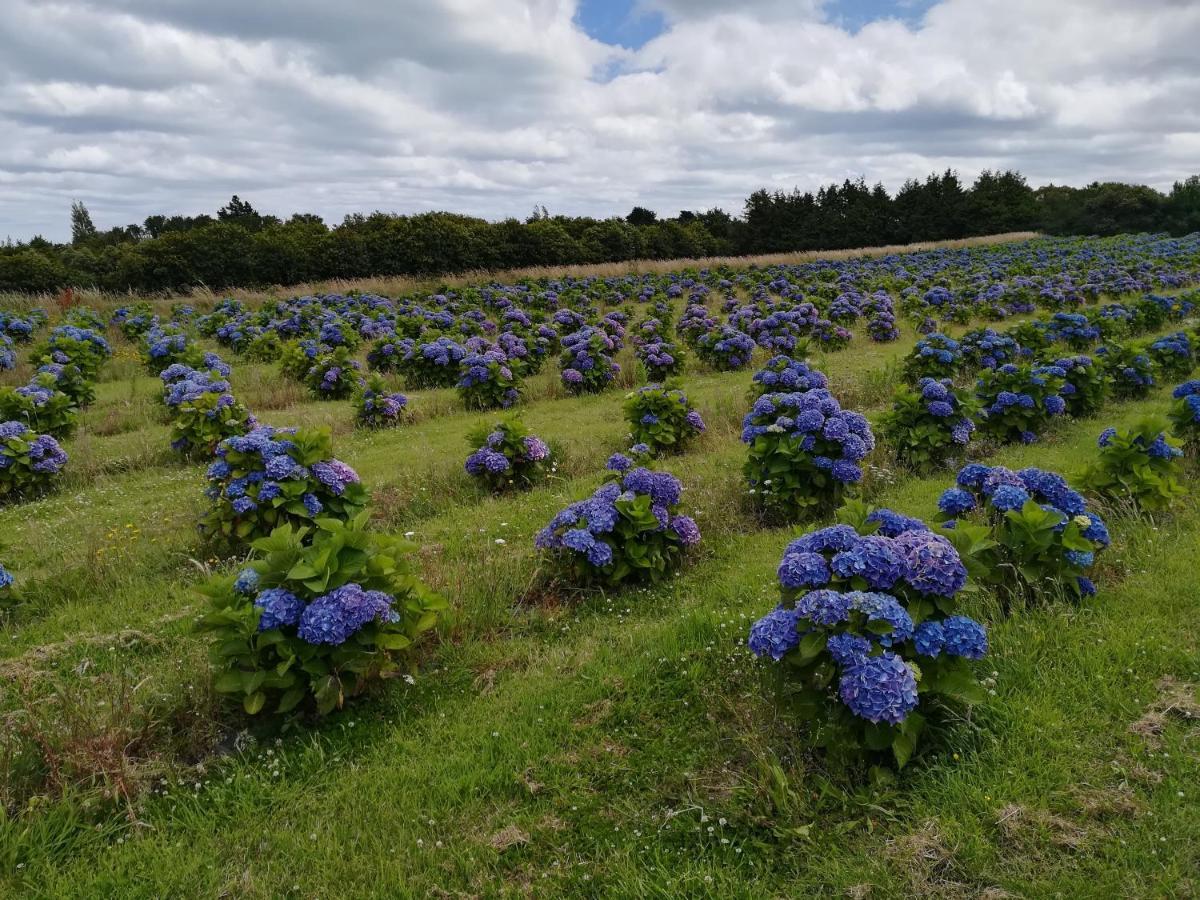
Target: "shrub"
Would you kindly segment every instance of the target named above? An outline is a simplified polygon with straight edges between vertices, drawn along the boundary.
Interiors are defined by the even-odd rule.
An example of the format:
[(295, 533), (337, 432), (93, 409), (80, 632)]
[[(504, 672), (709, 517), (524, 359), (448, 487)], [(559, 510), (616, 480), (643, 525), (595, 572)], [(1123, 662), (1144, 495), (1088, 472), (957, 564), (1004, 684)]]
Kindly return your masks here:
[(1080, 480), (1081, 486), (1097, 495), (1118, 500), (1129, 497), (1138, 507), (1149, 510), (1164, 510), (1187, 491), (1179, 482), (1182, 452), (1176, 440), (1165, 433), (1166, 419), (1147, 418), (1126, 429), (1106, 428), (1098, 438), (1099, 458), (1087, 466)]
[(13, 587), (15, 580), (13, 575), (0, 562), (0, 612), (14, 605), (16, 601), (15, 591)]
[(557, 514), (537, 536), (536, 546), (550, 554), (554, 562), (577, 583), (601, 583), (614, 586), (626, 581), (659, 581), (677, 570), (687, 548), (696, 545), (700, 539), (699, 529), (691, 518), (676, 513), (682, 489), (678, 480), (668, 473), (638, 467), (626, 471), (618, 480), (604, 484), (588, 499), (571, 505)]
[(0, 334), (0, 370), (11, 370), (15, 368), (16, 364), (16, 354), (13, 348), (13, 342), (6, 334)]
[(1167, 380), (1174, 381), (1188, 378), (1196, 367), (1191, 341), (1185, 332), (1181, 331), (1155, 339), (1149, 346), (1147, 351), (1156, 368), (1157, 373)]
[(313, 396), (323, 400), (341, 400), (350, 398), (358, 389), (362, 381), (359, 362), (350, 357), (350, 350), (344, 346), (340, 346), (318, 356), (305, 374), (303, 381)]
[(777, 355), (769, 360), (753, 377), (752, 395), (780, 392), (801, 392), (816, 389), (824, 389), (828, 387), (828, 378), (818, 370), (811, 368), (803, 361), (785, 355)]
[(914, 751), (929, 712), (937, 709), (930, 697), (975, 702), (984, 697), (969, 664), (987, 654), (987, 633), (981, 624), (957, 613), (957, 596), (967, 582), (967, 569), (952, 545), (920, 522), (885, 510), (871, 511), (857, 503), (842, 513), (843, 523), (806, 534), (788, 545), (778, 569), (781, 603), (751, 627), (747, 644), (752, 653), (775, 664), (779, 697), (811, 725), (813, 742), (835, 757), (890, 750), (898, 766), (904, 767)]
[(971, 576), (996, 587), (1002, 594), (1030, 596), (1065, 593), (1077, 596), (1092, 595), (1096, 588), (1086, 576), (1098, 551), (1109, 545), (1109, 535), (1103, 520), (1087, 511), (1085, 500), (1059, 474), (1032, 468), (1014, 471), (972, 463), (959, 470), (956, 486), (943, 492), (938, 507), (947, 517), (947, 533), (971, 569)]
[(1029, 320), (1009, 328), (1005, 333), (1014, 339), (1020, 348), (1022, 356), (1029, 356), (1040, 355), (1050, 347), (1052, 342), (1047, 332), (1047, 326), (1044, 321), (1034, 320)]
[(1016, 340), (1009, 335), (998, 333), (991, 328), (971, 330), (964, 335), (959, 343), (964, 366), (970, 369), (994, 369), (1006, 363), (1016, 362), (1021, 350)]
[(227, 438), (245, 434), (256, 427), (257, 422), (233, 396), (228, 382), (217, 377), (217, 372), (201, 372), (176, 363), (161, 373), (160, 377), (164, 383), (164, 402), (171, 411), (172, 423), (172, 449), (189, 456), (211, 456), (221, 442)]
[(254, 558), (240, 575), (215, 578), (200, 589), (212, 607), (198, 622), (198, 629), (213, 636), (212, 656), (216, 670), (214, 685), (217, 692), (240, 701), (246, 714), (284, 714), (305, 709), (326, 715), (378, 679), (400, 671), (415, 672), (414, 648), (448, 604), (419, 581), (409, 558), (417, 546), (403, 539), (368, 531), (366, 512), (345, 523), (323, 518), (311, 529), (282, 525), (266, 537), (253, 540)]
[(374, 342), (367, 352), (367, 364), (369, 369), (374, 372), (387, 373), (399, 372), (400, 363), (405, 350), (395, 336), (388, 336)]
[(491, 410), (511, 407), (519, 401), (521, 388), (507, 357), (498, 347), (478, 352), (473, 352), (464, 357), (460, 364), (460, 377), (457, 385), (458, 393), (466, 408), (474, 410)]
[(1076, 313), (1057, 312), (1053, 315), (1046, 328), (1047, 337), (1053, 342), (1066, 344), (1069, 348), (1077, 350), (1087, 349), (1101, 338), (1100, 329), (1089, 321), (1086, 316)]
[(954, 377), (962, 362), (962, 356), (959, 342), (943, 334), (935, 332), (918, 341), (904, 362), (903, 370), (905, 378), (911, 383), (915, 383), (925, 376), (938, 379)]
[(200, 532), (207, 538), (232, 544), (245, 543), (264, 536), (281, 525), (305, 526), (320, 518), (348, 521), (366, 506), (367, 494), (353, 469), (333, 457), (331, 437), (327, 429), (277, 429), (261, 425), (245, 435), (222, 440), (207, 472), (208, 486), (205, 492), (212, 505), (200, 521)]
[(834, 509), (839, 505), (847, 488), (862, 479), (861, 462), (874, 447), (874, 438), (865, 417), (855, 412), (843, 411), (835, 398), (823, 388), (803, 392), (765, 394), (758, 398), (743, 422), (742, 441), (749, 445), (749, 457), (744, 469), (752, 493), (763, 512), (771, 519), (791, 521)]
[(985, 370), (977, 382), (976, 395), (982, 406), (979, 428), (982, 432), (1002, 442), (1033, 443), (1051, 419), (1064, 413), (1066, 409), (1066, 401), (1059, 395), (1066, 380), (1045, 367), (1034, 369), (1028, 364), (1006, 364), (995, 370)]
[(432, 336), (421, 340), (405, 339), (398, 342), (403, 351), (398, 367), (404, 377), (406, 386), (410, 389), (441, 387), (453, 387), (459, 378), (459, 365), (467, 352), (463, 346), (447, 336)]
[(1193, 380), (1177, 386), (1172, 395), (1174, 399), (1168, 415), (1175, 435), (1179, 437), (1190, 450), (1200, 448), (1200, 380)]
[(177, 326), (160, 327), (156, 324), (143, 336), (141, 352), (143, 363), (151, 373), (156, 375), (174, 363), (192, 363), (197, 362), (198, 349), (191, 347), (187, 335)]
[(1148, 354), (1133, 345), (1114, 344), (1099, 347), (1096, 353), (1102, 367), (1111, 380), (1115, 397), (1122, 400), (1146, 397), (1155, 383), (1153, 363)]
[(468, 438), (469, 445), (476, 448), (467, 458), (465, 465), (466, 472), (486, 485), (490, 490), (498, 492), (509, 489), (528, 489), (544, 479), (553, 468), (550, 449), (544, 441), (531, 434), (518, 419), (497, 423), (489, 428), (485, 426), (472, 431)]
[(699, 413), (690, 406), (686, 394), (680, 389), (659, 384), (650, 384), (627, 394), (623, 409), (626, 420), (630, 426), (632, 444), (645, 444), (653, 456), (664, 451), (681, 452), (692, 439), (705, 431), (705, 425)]
[(928, 472), (943, 465), (950, 457), (962, 453), (976, 427), (970, 416), (976, 411), (972, 398), (959, 399), (949, 379), (921, 378), (915, 390), (902, 386), (896, 390), (891, 411), (882, 418), (882, 432), (885, 440), (893, 447), (900, 463), (920, 472)]
[(566, 389), (573, 394), (604, 391), (619, 371), (619, 365), (614, 362), (609, 354), (613, 352), (614, 343), (606, 333), (590, 326), (585, 327), (564, 336), (561, 342), (563, 348), (560, 358), (561, 380)]
[(1095, 363), (1092, 357), (1082, 355), (1057, 359), (1048, 366), (1035, 369), (1035, 373), (1044, 373), (1063, 378), (1065, 382), (1059, 392), (1066, 405), (1066, 414), (1076, 418), (1088, 417), (1097, 413), (1106, 403), (1110, 392), (1111, 378), (1103, 368)]
[(696, 343), (697, 355), (717, 371), (732, 371), (742, 369), (750, 364), (755, 346), (755, 341), (748, 335), (728, 325), (724, 325), (717, 329), (706, 332), (699, 337)]
[(303, 340), (287, 342), (281, 350), (279, 356), (279, 367), (282, 374), (297, 381), (303, 382), (316, 360), (330, 349), (313, 340)]
[(661, 383), (683, 372), (685, 360), (684, 349), (676, 343), (661, 339), (657, 339), (650, 342), (639, 343), (636, 352), (637, 357), (644, 367), (649, 381)]
[(17, 388), (0, 388), (0, 421), (22, 421), (36, 432), (48, 434), (58, 439), (64, 439), (74, 432), (77, 425), (78, 411), (75, 401), (57, 387), (57, 382), (52, 373), (39, 373), (27, 385)]
[(95, 390), (93, 382), (87, 378), (77, 365), (71, 364), (64, 365), (55, 363), (47, 363), (38, 367), (36, 375), (48, 375), (54, 379), (54, 383), (57, 389), (68, 395), (74, 402), (77, 407), (82, 408), (91, 404), (95, 398)]
[(377, 375), (370, 375), (361, 384), (355, 396), (355, 419), (357, 426), (369, 428), (379, 428), (399, 425), (404, 419), (408, 402), (407, 397), (401, 393), (389, 391), (382, 378)]
[(101, 367), (112, 354), (109, 344), (99, 333), (88, 328), (82, 328), (72, 325), (62, 325), (52, 330), (48, 339), (32, 351), (31, 358), (36, 364), (53, 363), (77, 366), (87, 379), (95, 380)]
[(284, 343), (277, 332), (273, 330), (266, 330), (254, 336), (247, 341), (241, 351), (247, 359), (267, 363), (273, 362), (279, 359), (284, 347)]
[(52, 436), (34, 432), (21, 421), (0, 422), (0, 503), (32, 498), (50, 489), (67, 460), (67, 455)]

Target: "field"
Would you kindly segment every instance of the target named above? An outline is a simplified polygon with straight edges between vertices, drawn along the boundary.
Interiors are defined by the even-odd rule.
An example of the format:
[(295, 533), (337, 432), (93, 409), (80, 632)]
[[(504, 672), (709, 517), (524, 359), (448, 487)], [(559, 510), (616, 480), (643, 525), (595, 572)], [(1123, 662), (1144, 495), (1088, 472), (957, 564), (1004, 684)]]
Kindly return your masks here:
[[(237, 574), (246, 558), (203, 542), (195, 526), (205, 509), (206, 462), (174, 453), (162, 382), (140, 358), (146, 343), (108, 325), (111, 348), (75, 432), (61, 442), (70, 459), (51, 493), (0, 507), (0, 562), (16, 576), (20, 599), (4, 616), (0, 660), (0, 799), (0, 894), (38, 897), (692, 896), (1185, 897), (1200, 894), (1199, 632), (1200, 525), (1194, 454), (1181, 461), (1185, 491), (1164, 511), (1089, 495), (1113, 534), (1092, 570), (1096, 596), (1003, 600), (991, 586), (964, 595), (963, 612), (988, 625), (989, 654), (975, 665), (985, 696), (930, 727), (909, 764), (836, 765), (806, 739), (807, 726), (775, 703), (773, 670), (746, 649), (749, 627), (779, 601), (778, 563), (793, 537), (834, 520), (830, 511), (804, 523), (765, 522), (746, 486), (742, 432), (753, 375), (772, 354), (759, 342), (752, 365), (725, 372), (690, 349), (680, 383), (708, 426), (690, 449), (654, 463), (683, 481), (682, 505), (704, 536), (676, 573), (654, 585), (578, 586), (557, 574), (534, 538), (559, 510), (598, 488), (609, 455), (629, 448), (625, 394), (645, 383), (632, 339), (614, 356), (621, 370), (607, 390), (574, 397), (553, 359), (523, 380), (520, 420), (553, 449), (554, 471), (531, 490), (492, 495), (464, 473), (468, 433), (512, 413), (467, 410), (453, 387), (409, 389), (399, 372), (385, 378), (407, 396), (408, 419), (395, 428), (356, 428), (351, 400), (316, 400), (302, 383), (183, 317), (187, 340), (230, 363), (230, 392), (265, 425), (330, 428), (335, 454), (357, 472), (370, 494), (371, 528), (414, 540), (416, 572), (449, 606), (418, 649), (416, 678), (388, 678), (327, 716), (257, 721), (216, 694), (196, 586), (214, 574)], [(951, 335), (1159, 297), (1172, 317), (1127, 338), (1141, 346), (1180, 330), (1197, 340), (1190, 306), (1200, 274), (1200, 238), (1189, 238), (1038, 241), (776, 267), (773, 275), (837, 287), (810, 293), (823, 314), (839, 293), (883, 291), (895, 305), (899, 339), (870, 341), (863, 312), (847, 349), (814, 336), (808, 358), (844, 409), (865, 413), (877, 434), (926, 315)], [(688, 305), (702, 305), (720, 325), (742, 304), (783, 302), (759, 267), (592, 283), (554, 282), (562, 304), (593, 322), (615, 308), (628, 312), (627, 335), (657, 302), (678, 321)], [(1098, 415), (1055, 418), (1032, 444), (974, 439), (968, 456), (1014, 469), (1033, 465), (1075, 479), (1096, 456), (1099, 432), (1169, 412), (1176, 379), (1160, 377), (1141, 398), (1108, 400)], [(935, 523), (957, 466), (913, 473), (881, 438), (856, 489), (863, 501)], [(545, 280), (515, 295), (526, 312), (547, 314)], [(480, 287), (459, 286), (462, 308), (500, 309)], [(5, 385), (25, 384), (33, 371), (18, 343), (16, 368), (0, 374)], [(926, 298), (940, 284), (953, 296), (944, 306)], [(173, 304), (156, 299), (151, 309), (166, 322)], [(974, 302), (1000, 281), (1008, 295)], [(94, 298), (106, 323), (117, 303)], [(954, 376), (968, 394), (978, 371)], [(52, 307), (47, 330), (71, 312)]]

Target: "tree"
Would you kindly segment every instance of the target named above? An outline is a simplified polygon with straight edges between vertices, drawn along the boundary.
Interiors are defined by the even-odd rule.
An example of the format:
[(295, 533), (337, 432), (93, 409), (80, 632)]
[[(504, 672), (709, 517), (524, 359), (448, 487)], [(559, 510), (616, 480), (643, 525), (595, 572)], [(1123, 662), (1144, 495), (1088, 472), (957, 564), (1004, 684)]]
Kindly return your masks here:
[(71, 207), (71, 218), (72, 244), (77, 245), (85, 243), (97, 235), (97, 230), (83, 201), (74, 200)]
[(632, 210), (626, 217), (626, 221), (635, 226), (648, 226), (657, 223), (657, 214), (653, 211), (640, 206), (635, 206)]
[(217, 216), (218, 220), (225, 223), (238, 225), (251, 232), (256, 232), (269, 225), (279, 224), (279, 220), (273, 216), (259, 214), (248, 201), (243, 201), (235, 193), (227, 205), (218, 211)]

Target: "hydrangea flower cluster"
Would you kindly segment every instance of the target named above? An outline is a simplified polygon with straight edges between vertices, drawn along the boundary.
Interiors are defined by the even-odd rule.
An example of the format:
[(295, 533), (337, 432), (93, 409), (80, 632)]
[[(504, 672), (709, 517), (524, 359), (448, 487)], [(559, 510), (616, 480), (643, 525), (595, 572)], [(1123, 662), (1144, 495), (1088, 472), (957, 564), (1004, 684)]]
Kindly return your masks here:
[(407, 410), (408, 398), (402, 393), (390, 391), (380, 376), (373, 373), (365, 379), (355, 398), (355, 422), (361, 427), (376, 429), (395, 426), (401, 423)]
[(868, 338), (876, 342), (891, 342), (899, 339), (900, 333), (897, 323), (892, 298), (884, 291), (878, 291), (870, 295), (864, 309), (864, 313), (868, 316), (867, 327)]
[(976, 428), (971, 417), (975, 411), (974, 400), (957, 396), (950, 380), (925, 377), (919, 380), (915, 390), (902, 386), (895, 393), (892, 408), (882, 420), (883, 437), (895, 452), (899, 462), (919, 472), (931, 471), (945, 463), (947, 459), (962, 453)]
[(827, 377), (817, 369), (811, 368), (802, 360), (783, 355), (773, 356), (759, 371), (754, 374), (752, 392), (758, 395), (779, 392), (802, 392), (817, 389), (827, 389), (829, 384)]
[(1081, 478), (1081, 486), (1095, 495), (1121, 501), (1128, 499), (1141, 509), (1164, 510), (1187, 491), (1180, 482), (1182, 451), (1177, 440), (1166, 433), (1166, 419), (1152, 417), (1141, 420), (1131, 427), (1118, 430), (1112, 427), (1105, 429), (1098, 437), (1099, 457), (1087, 467)]
[(633, 445), (645, 446), (650, 456), (665, 452), (678, 452), (684, 450), (689, 442), (707, 429), (698, 411), (694, 410), (682, 390), (660, 384), (649, 384), (627, 394), (623, 407), (625, 418), (630, 427), (630, 440)]
[(45, 492), (51, 487), (67, 461), (67, 455), (52, 436), (34, 432), (25, 423), (17, 421), (0, 422), (0, 504), (31, 498)]
[(460, 363), (460, 376), (457, 386), (459, 396), (468, 409), (485, 410), (508, 408), (520, 401), (520, 383), (506, 354), (497, 346), (467, 354)]
[(528, 489), (545, 479), (555, 468), (550, 449), (545, 442), (533, 434), (517, 419), (497, 423), (488, 429), (473, 432), (468, 439), (470, 446), (477, 448), (467, 457), (464, 468), (468, 474), (496, 492), (512, 489)]
[(0, 333), (0, 370), (10, 370), (15, 368), (16, 364), (16, 354), (13, 348), (13, 341), (5, 334)]
[(256, 421), (230, 391), (230, 384), (214, 371), (202, 372), (176, 362), (159, 374), (164, 384), (163, 399), (170, 412), (172, 423), (172, 449), (185, 454), (211, 456), (221, 442), (230, 437), (245, 434), (257, 426)]
[(1090, 347), (1101, 338), (1100, 329), (1084, 315), (1076, 313), (1057, 312), (1052, 316), (1045, 330), (1048, 338), (1053, 342), (1064, 344), (1072, 349), (1083, 350)]
[(747, 643), (752, 653), (780, 664), (785, 693), (812, 719), (819, 738), (834, 751), (892, 750), (899, 765), (905, 765), (914, 748), (923, 718), (908, 719), (919, 706), (919, 691), (973, 700), (981, 695), (968, 663), (986, 656), (988, 645), (984, 626), (956, 612), (956, 596), (967, 583), (967, 569), (951, 543), (919, 521), (885, 510), (872, 511), (858, 503), (847, 509), (846, 522), (809, 533), (789, 543), (778, 568), (781, 604), (752, 625)]
[(975, 463), (964, 466), (957, 474), (956, 486), (946, 490), (939, 500), (939, 510), (950, 519), (945, 524), (963, 552), (966, 547), (974, 548), (971, 555), (981, 579), (994, 585), (1005, 596), (1020, 595), (1035, 596), (1065, 592), (1075, 596), (1092, 595), (1096, 589), (1087, 574), (1098, 552), (1108, 546), (1110, 539), (1103, 519), (1088, 511), (1084, 498), (1070, 487), (1062, 475), (1032, 467), (1017, 471)]
[(834, 508), (839, 504), (847, 488), (862, 479), (861, 461), (874, 449), (875, 441), (866, 418), (859, 413), (842, 410), (836, 399), (825, 389), (812, 389), (804, 392), (771, 393), (759, 397), (743, 422), (742, 441), (750, 446), (744, 471), (751, 491), (765, 514), (771, 518), (791, 521)]
[(741, 369), (750, 364), (755, 347), (755, 339), (728, 324), (701, 334), (695, 343), (697, 355), (717, 371), (733, 371)]
[(1066, 402), (1060, 394), (1065, 383), (1065, 373), (1059, 374), (1052, 368), (1040, 367), (1036, 369), (1027, 363), (1002, 365), (997, 369), (984, 371), (977, 382), (976, 395), (982, 405), (982, 418), (979, 425), (983, 432), (1001, 442), (1033, 443), (1052, 418), (1062, 415), (1067, 410)]
[(919, 340), (904, 362), (904, 377), (911, 383), (916, 383), (922, 376), (938, 379), (953, 377), (962, 364), (962, 349), (959, 342), (939, 332), (935, 332)]
[(619, 365), (613, 361), (611, 355), (615, 350), (615, 344), (607, 333), (591, 326), (585, 326), (561, 338), (562, 352), (560, 358), (561, 382), (571, 394), (597, 393), (606, 389), (620, 370)]
[(187, 334), (178, 326), (170, 324), (163, 326), (156, 323), (142, 337), (142, 355), (143, 363), (152, 374), (158, 374), (170, 365), (187, 360), (190, 344)]
[(0, 612), (14, 603), (15, 597), (13, 586), (15, 582), (15, 578), (4, 565), (0, 562)]
[(662, 383), (668, 379), (681, 374), (684, 368), (685, 358), (683, 348), (672, 342), (660, 338), (652, 341), (637, 343), (636, 355), (645, 370), (648, 379), (652, 382)]
[(353, 468), (334, 458), (329, 430), (276, 429), (263, 424), (248, 433), (222, 440), (215, 452), (216, 459), (207, 470), (208, 486), (204, 492), (213, 505), (200, 521), (200, 532), (208, 539), (234, 544), (247, 543), (283, 525), (304, 526), (318, 519), (349, 520), (364, 508), (367, 494)]
[(572, 504), (557, 514), (536, 538), (536, 546), (549, 554), (576, 583), (601, 582), (613, 586), (628, 581), (659, 581), (677, 570), (686, 549), (699, 544), (700, 533), (695, 520), (677, 512), (682, 490), (680, 482), (668, 473), (635, 467), (619, 475), (618, 480), (605, 483), (588, 499)]
[(218, 669), (214, 686), (219, 693), (239, 701), (247, 714), (287, 714), (300, 707), (325, 715), (381, 677), (397, 671), (403, 662), (411, 664), (411, 648), (435, 623), (446, 602), (428, 590), (416, 576), (408, 558), (417, 547), (404, 540), (368, 531), (365, 513), (346, 523), (323, 518), (316, 529), (282, 527), (254, 542), (250, 567), (233, 576), (215, 578), (199, 590), (210, 599), (211, 610), (198, 621), (199, 630), (212, 634), (213, 654)]

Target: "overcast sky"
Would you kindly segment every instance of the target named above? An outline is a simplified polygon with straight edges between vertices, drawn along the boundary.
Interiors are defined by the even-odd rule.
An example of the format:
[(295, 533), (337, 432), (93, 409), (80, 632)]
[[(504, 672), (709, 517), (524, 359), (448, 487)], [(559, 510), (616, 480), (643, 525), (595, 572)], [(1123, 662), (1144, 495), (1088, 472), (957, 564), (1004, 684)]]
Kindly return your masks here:
[(59, 0), (0, 0), (0, 238), (68, 237), (70, 200), (83, 199), (100, 228), (142, 220), (151, 212), (212, 213), (236, 192), (266, 213), (317, 212), (333, 223), (349, 212), (451, 210), (493, 218), (527, 215), (536, 204), (564, 214), (622, 215), (636, 202), (667, 214), (719, 205), (734, 213), (755, 187), (805, 188), (858, 175), (896, 189), (906, 178), (953, 166), (969, 181), (983, 168), (1017, 167), (1035, 184), (1127, 180), (1162, 186), (1200, 169), (1200, 5), (1196, 0), (829, 0)]

